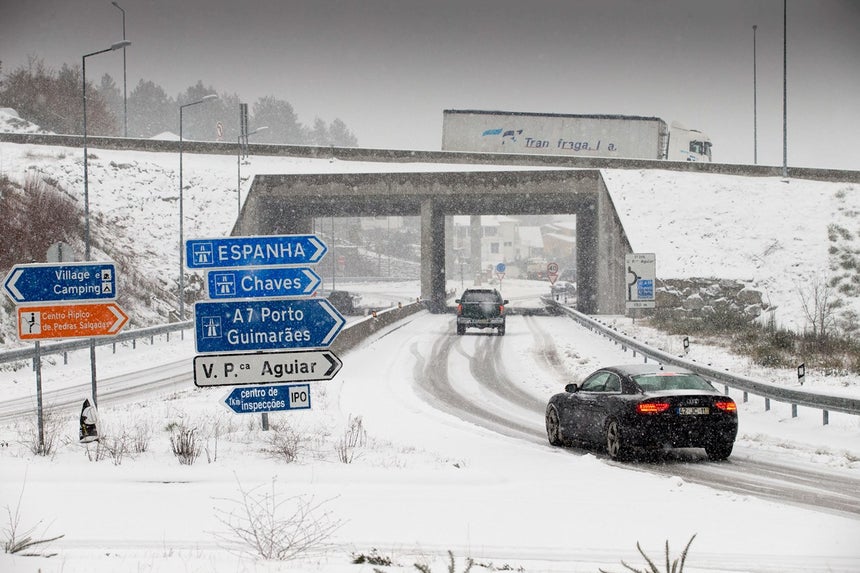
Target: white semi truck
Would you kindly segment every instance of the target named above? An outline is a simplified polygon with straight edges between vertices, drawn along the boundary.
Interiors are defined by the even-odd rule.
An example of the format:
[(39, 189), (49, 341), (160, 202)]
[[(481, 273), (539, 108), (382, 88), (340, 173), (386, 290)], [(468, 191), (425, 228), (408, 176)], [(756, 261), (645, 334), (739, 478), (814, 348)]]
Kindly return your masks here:
[(698, 130), (690, 130), (675, 122), (669, 125), (661, 118), (617, 115), (576, 115), (473, 110), (443, 110), (443, 151), (543, 154), (617, 158), (707, 162), (711, 162), (711, 143), (709, 137)]

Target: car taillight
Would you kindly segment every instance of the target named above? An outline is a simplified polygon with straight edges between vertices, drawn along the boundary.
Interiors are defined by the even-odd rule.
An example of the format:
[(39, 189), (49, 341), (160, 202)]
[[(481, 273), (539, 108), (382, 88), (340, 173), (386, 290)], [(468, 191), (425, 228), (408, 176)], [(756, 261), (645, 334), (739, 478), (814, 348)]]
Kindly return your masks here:
[(463, 306), (462, 304), (458, 304), (457, 309), (457, 315), (461, 315), (463, 310)]
[(670, 404), (667, 402), (658, 401), (656, 402), (642, 402), (636, 405), (637, 414), (658, 414), (664, 412), (670, 408)]
[(505, 311), (505, 309), (504, 305), (499, 305), (499, 311), (500, 315), (503, 315)]
[(725, 400), (715, 401), (715, 406), (721, 410), (733, 413), (737, 412), (737, 407), (735, 402), (730, 399)]

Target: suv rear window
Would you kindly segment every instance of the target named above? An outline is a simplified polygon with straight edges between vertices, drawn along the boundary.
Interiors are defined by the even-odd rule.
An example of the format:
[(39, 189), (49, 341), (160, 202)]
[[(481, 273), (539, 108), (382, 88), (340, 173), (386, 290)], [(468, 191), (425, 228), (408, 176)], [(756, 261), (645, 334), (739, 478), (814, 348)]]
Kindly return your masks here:
[(494, 291), (465, 291), (461, 300), (464, 302), (498, 302), (500, 297)]

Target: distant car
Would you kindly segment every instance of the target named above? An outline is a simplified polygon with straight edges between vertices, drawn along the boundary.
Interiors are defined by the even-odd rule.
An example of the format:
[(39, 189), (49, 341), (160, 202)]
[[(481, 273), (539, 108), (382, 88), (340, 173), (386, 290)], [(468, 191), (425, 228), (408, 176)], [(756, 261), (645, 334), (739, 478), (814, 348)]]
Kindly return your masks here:
[(738, 428), (737, 407), (733, 400), (717, 391), (711, 383), (700, 375), (683, 369), (652, 364), (636, 364), (601, 368), (587, 377), (581, 385), (567, 384), (564, 392), (552, 396), (547, 405), (545, 418), (548, 441), (554, 446), (577, 444), (603, 446), (612, 459), (628, 459), (638, 450), (657, 451), (667, 447), (702, 447), (711, 460), (724, 460), (731, 455)]
[(346, 315), (353, 315), (358, 313), (357, 308), (360, 303), (361, 297), (359, 294), (351, 293), (347, 291), (336, 290), (330, 292), (327, 298), (340, 313)]
[(471, 327), (483, 329), (488, 328), (496, 328), (499, 335), (504, 335), (506, 326), (505, 313), (505, 306), (509, 301), (504, 299), (497, 289), (480, 288), (465, 289), (460, 298), (456, 299), (457, 307), (456, 313), (457, 335), (464, 335), (467, 328)]

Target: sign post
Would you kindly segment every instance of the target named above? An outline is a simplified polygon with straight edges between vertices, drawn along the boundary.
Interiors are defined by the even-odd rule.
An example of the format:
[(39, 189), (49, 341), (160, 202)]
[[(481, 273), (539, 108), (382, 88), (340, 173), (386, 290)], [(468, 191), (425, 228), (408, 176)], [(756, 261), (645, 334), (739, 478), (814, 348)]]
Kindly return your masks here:
[(655, 308), (656, 257), (654, 253), (630, 253), (625, 256), (626, 278), (626, 305), (627, 309), (636, 308)]
[(547, 276), (551, 284), (553, 286), (558, 278), (558, 273), (559, 269), (558, 264), (554, 262), (547, 263)]
[(92, 300), (114, 300), (116, 296), (116, 278), (115, 265), (111, 263), (83, 263), (79, 264), (37, 264), (15, 265), (5, 279), (4, 286), (7, 296), (17, 304), (36, 302)]
[(223, 398), (223, 403), (235, 413), (264, 413), (268, 412), (311, 408), (310, 387), (307, 383), (300, 385), (290, 385), (243, 387), (235, 388)]
[(254, 384), (331, 380), (343, 366), (340, 359), (327, 349), (347, 321), (327, 299), (310, 298), (321, 283), (321, 278), (308, 266), (319, 262), (327, 252), (327, 246), (315, 235), (279, 235), (270, 236), (232, 237), (190, 240), (185, 243), (187, 267), (206, 271), (208, 301), (197, 302), (194, 308), (197, 355), (194, 360), (194, 384), (199, 387), (220, 386), (239, 386), (224, 398), (225, 405), (237, 413), (261, 413), (263, 430), (268, 430), (268, 411), (310, 409), (310, 388), (307, 384), (296, 386), (246, 386)]
[(202, 355), (194, 357), (194, 384), (199, 387), (222, 386), (233, 386), (253, 384), (273, 384), (302, 381), (316, 381), (331, 380), (341, 370), (342, 362), (331, 350), (311, 350), (309, 351), (297, 351), (247, 354), (243, 353), (210, 355)]
[(90, 337), (111, 336), (116, 335), (126, 323), (129, 317), (125, 313), (116, 303), (97, 303), (60, 304), (17, 307), (18, 323), (18, 339), (23, 340), (33, 340)]
[(195, 309), (196, 350), (200, 353), (233, 352), (326, 347), (330, 345), (345, 323), (345, 319), (327, 299), (314, 299), (292, 300), (277, 299), (269, 301), (254, 300), (221, 302), (196, 302)]
[(18, 339), (23, 341), (34, 340), (39, 439), (40, 446), (44, 445), (42, 402), (40, 340), (51, 339), (90, 337), (93, 409), (97, 402), (94, 337), (116, 335), (127, 322), (129, 318), (115, 302), (117, 291), (116, 267), (113, 262), (88, 262), (82, 263), (60, 262), (70, 258), (71, 249), (64, 249), (64, 243), (57, 243), (48, 250), (48, 258), (57, 261), (52, 263), (20, 264), (13, 267), (4, 279), (4, 289), (7, 295), (17, 306), (16, 310)]

